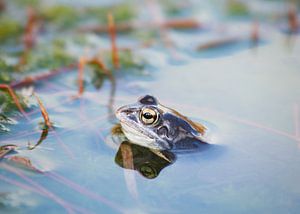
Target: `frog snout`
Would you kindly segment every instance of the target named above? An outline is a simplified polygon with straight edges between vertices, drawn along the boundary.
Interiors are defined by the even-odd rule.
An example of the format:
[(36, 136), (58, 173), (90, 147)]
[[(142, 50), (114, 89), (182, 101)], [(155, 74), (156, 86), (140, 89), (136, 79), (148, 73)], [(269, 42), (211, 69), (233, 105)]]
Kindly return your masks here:
[(115, 113), (116, 117), (119, 119), (120, 119), (123, 111), (123, 107), (121, 107), (117, 109)]
[(120, 119), (125, 116), (127, 116), (133, 113), (134, 111), (134, 110), (127, 107), (128, 106), (122, 106), (124, 107), (119, 107), (121, 108), (117, 109), (116, 113), (115, 113), (117, 118)]

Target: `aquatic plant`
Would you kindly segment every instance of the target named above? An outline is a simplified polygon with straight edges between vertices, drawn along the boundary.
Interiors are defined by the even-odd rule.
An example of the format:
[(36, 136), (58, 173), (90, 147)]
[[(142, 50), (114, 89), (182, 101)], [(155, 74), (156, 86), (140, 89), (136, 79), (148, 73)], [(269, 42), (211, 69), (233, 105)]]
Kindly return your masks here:
[(10, 83), (13, 79), (12, 74), (14, 70), (13, 66), (7, 64), (7, 63), (4, 59), (0, 58), (0, 84), (6, 83)]
[(10, 0), (10, 2), (12, 2), (17, 5), (23, 7), (29, 6), (32, 7), (36, 7), (40, 6), (41, 0)]
[(45, 44), (41, 44), (28, 53), (26, 61), (27, 61), (26, 65), (24, 65), (21, 69), (21, 70), (26, 71), (33, 71), (41, 69), (55, 69), (64, 66), (66, 66), (74, 62), (74, 57), (70, 55), (67, 51), (65, 47), (65, 44), (61, 41), (56, 41), (53, 41), (51, 45)]
[(160, 1), (160, 3), (162, 6), (165, 13), (169, 16), (177, 16), (179, 15), (188, 8), (190, 8), (189, 5), (189, 1), (181, 1), (167, 0), (164, 0)]
[(47, 7), (43, 8), (40, 13), (42, 18), (46, 21), (60, 28), (71, 27), (78, 21), (79, 16), (78, 12), (74, 7), (67, 5), (53, 5), (55, 6)]
[(119, 55), (120, 64), (123, 69), (135, 69), (140, 70), (144, 69), (147, 63), (145, 59), (141, 56), (139, 56), (136, 54), (131, 50), (123, 50), (125, 51), (121, 51)]
[(14, 111), (18, 110), (24, 115), (25, 115), (25, 111), (24, 108), (28, 107), (24, 101), (25, 98), (22, 95), (16, 94), (10, 86), (4, 84), (0, 84), (0, 103), (2, 104), (1, 111), (3, 113), (10, 113)]
[(16, 121), (2, 113), (0, 113), (0, 133), (3, 132), (8, 132), (10, 131), (9, 126), (12, 125), (16, 124)]
[(246, 3), (243, 2), (238, 0), (229, 0), (227, 4), (227, 10), (229, 15), (236, 16), (244, 16), (249, 14), (249, 10), (246, 4)]
[(107, 13), (111, 12), (114, 16), (114, 18), (116, 23), (127, 22), (133, 20), (136, 16), (137, 14), (133, 5), (125, 3), (123, 4), (114, 5), (112, 6), (90, 7), (85, 10), (88, 17), (95, 18), (98, 22), (103, 24), (107, 23)]
[(13, 19), (6, 17), (1, 16), (0, 19), (0, 44), (2, 44), (10, 40), (14, 40), (19, 36), (20, 36), (22, 32), (22, 28), (21, 24), (17, 21)]
[(8, 126), (16, 124), (16, 122), (14, 119), (10, 118), (10, 115), (16, 114), (18, 110), (20, 112), (27, 118), (27, 116), (24, 109), (28, 107), (26, 103), (25, 101), (24, 103), (24, 97), (20, 95), (15, 93), (9, 86), (4, 84), (0, 84), (0, 104), (1, 102), (0, 111), (0, 132), (6, 132), (11, 130), (8, 127)]

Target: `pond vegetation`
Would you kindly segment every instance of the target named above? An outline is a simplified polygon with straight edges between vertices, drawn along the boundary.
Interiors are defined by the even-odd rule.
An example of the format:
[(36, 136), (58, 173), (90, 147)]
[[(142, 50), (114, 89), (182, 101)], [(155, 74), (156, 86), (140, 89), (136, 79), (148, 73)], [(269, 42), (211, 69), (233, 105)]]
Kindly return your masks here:
[[(145, 211), (153, 212), (199, 210), (206, 212), (225, 210), (229, 212), (250, 210), (257, 211), (274, 211), (281, 192), (272, 188), (279, 185), (290, 200), (292, 212), (300, 209), (293, 201), (296, 197), (288, 183), (296, 183), (290, 177), (274, 178), (266, 190), (256, 196), (261, 199), (270, 196), (264, 205), (258, 200), (249, 201), (255, 198), (257, 188), (262, 187), (259, 179), (271, 179), (263, 167), (272, 175), (276, 173), (293, 174), (293, 163), (300, 163), (296, 153), (292, 153), (290, 159), (277, 154), (283, 151), (291, 152), (295, 147), (278, 145), (274, 140), (283, 141), (299, 142), (299, 105), (294, 104), (295, 124), (295, 134), (280, 130), (288, 130), (291, 126), (284, 123), (284, 127), (272, 126), (273, 119), (261, 113), (266, 110), (250, 97), (259, 90), (266, 90), (261, 96), (281, 99), (297, 102), (292, 89), (297, 89), (296, 59), (299, 49), (296, 42), (299, 35), (298, 5), (292, 3), (287, 6), (281, 1), (257, 1), (269, 5), (273, 13), (257, 9), (257, 5), (241, 0), (196, 3), (191, 1), (124, 1), (114, 4), (94, 4), (77, 1), (70, 3), (59, 1), (52, 3), (40, 0), (0, 0), (0, 188), (0, 211), (16, 212), (21, 211), (39, 213), (46, 207), (51, 207), (49, 212), (90, 213), (101, 211), (110, 213), (121, 212), (135, 213)], [(206, 121), (208, 117), (226, 130), (235, 127), (230, 136), (225, 130), (223, 144), (235, 146), (223, 164), (216, 164), (212, 159), (220, 160), (226, 149), (214, 145), (209, 150), (188, 156), (167, 151), (158, 151), (133, 144), (124, 136), (114, 114), (116, 107), (134, 100), (139, 96), (152, 92), (169, 99), (170, 106), (176, 101), (179, 107), (214, 130), (214, 125)], [(247, 114), (242, 106), (257, 107), (254, 117), (258, 121), (266, 119), (262, 124), (210, 110), (211, 106), (230, 112), (226, 106), (231, 102), (233, 107), (236, 101), (242, 110), (237, 110), (237, 115)], [(293, 94), (284, 99), (280, 91), (274, 92), (259, 83), (267, 78), (275, 82), (279, 88), (282, 83), (273, 76), (291, 81), (290, 86), (282, 87)], [(275, 151), (258, 150), (257, 158), (262, 160), (261, 168), (247, 159), (255, 152), (255, 148), (268, 148), (260, 137), (276, 144)], [(283, 78), (279, 72), (273, 75), (263, 73), (266, 68), (280, 69), (280, 63), (292, 62), (286, 66), (289, 73)], [(268, 52), (274, 52), (273, 66), (268, 55), (258, 55), (258, 64), (253, 63), (253, 56), (260, 51), (265, 54), (264, 45)], [(277, 46), (283, 39), (290, 48), (288, 56), (278, 52)], [(178, 204), (176, 189), (181, 192), (189, 203)], [(261, 145), (257, 145), (251, 133), (246, 132), (250, 126), (250, 132), (256, 133)], [(257, 66), (260, 72), (251, 70), (251, 77), (247, 72), (251, 66)], [(291, 163), (284, 173), (280, 163)], [(237, 72), (234, 66), (246, 71), (244, 76)], [(161, 205), (161, 209), (152, 207), (152, 201)], [(215, 74), (219, 62), (222, 73)], [(276, 10), (283, 4), (288, 10)], [(201, 69), (192, 66), (203, 62)], [(224, 185), (216, 175), (224, 177)], [(281, 109), (281, 104), (276, 102), (275, 108)], [(279, 163), (275, 162), (279, 157), (285, 160)], [(274, 33), (266, 33), (265, 26)], [(238, 143), (245, 140), (247, 147)], [(277, 168), (269, 167), (273, 161)], [(215, 175), (214, 170), (224, 173)], [(237, 92), (234, 99), (229, 96)], [(224, 104), (226, 95), (229, 101)], [(223, 64), (231, 69), (223, 68)]]

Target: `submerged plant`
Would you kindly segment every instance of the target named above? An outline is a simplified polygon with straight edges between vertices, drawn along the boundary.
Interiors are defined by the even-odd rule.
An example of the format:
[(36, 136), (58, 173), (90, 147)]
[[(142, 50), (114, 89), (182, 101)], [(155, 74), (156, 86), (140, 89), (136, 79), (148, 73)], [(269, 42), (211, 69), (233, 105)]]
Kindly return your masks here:
[(124, 22), (128, 22), (132, 20), (136, 17), (136, 12), (134, 6), (129, 4), (117, 4), (119, 5), (110, 6), (102, 7), (104, 6), (98, 7), (94, 7), (86, 8), (86, 14), (91, 18), (96, 18), (98, 22), (102, 23), (103, 24), (107, 23), (107, 13), (111, 12), (114, 16), (115, 22), (118, 23)]
[(0, 114), (0, 132), (8, 132), (10, 131), (9, 126), (12, 125), (16, 124), (17, 122), (11, 118), (1, 113)]
[(40, 5), (41, 0), (9, 0), (12, 2), (17, 5), (24, 7), (24, 6), (37, 7)]
[(132, 68), (140, 70), (144, 68), (146, 64), (146, 62), (140, 55), (140, 57), (133, 53), (133, 51), (129, 50), (127, 50), (120, 53), (120, 63), (123, 68), (128, 69)]
[(15, 20), (12, 19), (7, 17), (0, 16), (0, 43), (4, 43), (10, 40), (14, 40), (17, 37), (21, 35), (22, 31), (22, 27), (20, 23)]
[(23, 96), (19, 94), (15, 94), (12, 96), (10, 92), (5, 91), (5, 88), (1, 87), (2, 90), (0, 90), (0, 103), (2, 104), (1, 108), (1, 112), (4, 114), (7, 114), (12, 113), (19, 110), (21, 113), (24, 112), (24, 108), (28, 107), (24, 101), (24, 97)]
[(249, 14), (249, 10), (246, 4), (246, 3), (243, 2), (238, 0), (229, 0), (227, 6), (227, 8), (229, 15), (238, 16), (242, 16), (247, 15)]
[(172, 16), (177, 16), (179, 15), (188, 8), (189, 4), (189, 1), (184, 1), (168, 0), (162, 0), (160, 2), (163, 8), (167, 15)]
[(1, 58), (0, 59), (0, 84), (6, 83), (10, 83), (14, 78), (13, 79), (12, 74), (14, 70), (13, 66), (7, 64), (6, 61)]
[(59, 41), (54, 41), (51, 46), (44, 44), (40, 44), (27, 55), (27, 64), (22, 67), (21, 70), (26, 71), (33, 71), (41, 69), (45, 69), (49, 70), (58, 68), (64, 66), (66, 66), (74, 62), (74, 58), (66, 51), (65, 44)]
[(67, 5), (53, 5), (55, 6), (47, 7), (43, 8), (41, 12), (41, 16), (49, 23), (51, 23), (59, 27), (59, 28), (70, 27), (72, 26), (78, 21), (76, 17), (80, 16), (79, 15), (75, 8)]
[(2, 105), (0, 107), (1, 107), (0, 112), (0, 133), (3, 132), (9, 132), (10, 130), (9, 126), (13, 125), (17, 123), (14, 119), (10, 118), (11, 117), (7, 115), (9, 115), (13, 112), (16, 112), (7, 107), (9, 103), (12, 107), (13, 106), (11, 102), (7, 102), (8, 98), (3, 99), (3, 93), (2, 95), (0, 91), (0, 102)]
[(12, 88), (8, 85), (4, 84), (0, 84), (0, 104), (1, 102), (0, 111), (0, 131), (9, 131), (9, 128), (6, 126), (16, 124), (16, 121), (10, 118), (11, 115), (15, 114), (19, 111), (27, 120), (29, 118), (28, 117), (24, 109), (28, 109), (30, 104), (26, 101), (26, 97), (21, 94), (16, 94)]

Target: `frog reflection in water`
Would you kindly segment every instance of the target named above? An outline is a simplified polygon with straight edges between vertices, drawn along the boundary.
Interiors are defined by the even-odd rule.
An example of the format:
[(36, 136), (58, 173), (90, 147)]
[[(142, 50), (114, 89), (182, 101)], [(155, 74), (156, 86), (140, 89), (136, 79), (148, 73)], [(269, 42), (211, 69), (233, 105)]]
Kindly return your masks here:
[(132, 143), (153, 149), (160, 150), (169, 150), (173, 151), (192, 150), (202, 148), (206, 143), (204, 138), (206, 131), (206, 127), (198, 123), (194, 122), (172, 109), (164, 106), (159, 103), (155, 97), (148, 95), (140, 98), (137, 103), (121, 107), (117, 110), (116, 115), (119, 120), (125, 135)]
[(159, 152), (152, 150), (148, 148), (133, 144), (127, 141), (123, 141), (121, 144), (115, 157), (115, 162), (120, 166), (127, 169), (131, 169), (137, 171), (146, 178), (151, 179), (156, 178), (159, 174), (162, 169), (170, 165), (175, 162), (175, 156), (172, 152), (166, 151)]

